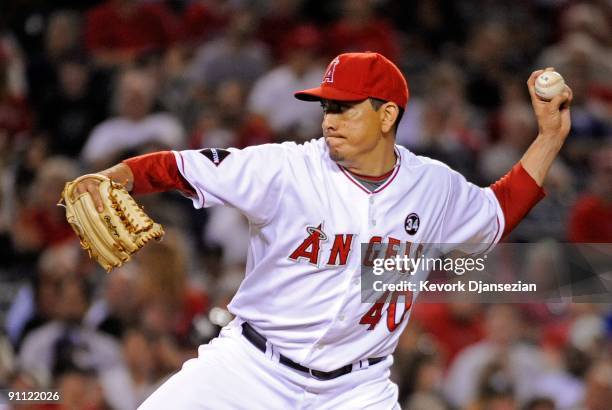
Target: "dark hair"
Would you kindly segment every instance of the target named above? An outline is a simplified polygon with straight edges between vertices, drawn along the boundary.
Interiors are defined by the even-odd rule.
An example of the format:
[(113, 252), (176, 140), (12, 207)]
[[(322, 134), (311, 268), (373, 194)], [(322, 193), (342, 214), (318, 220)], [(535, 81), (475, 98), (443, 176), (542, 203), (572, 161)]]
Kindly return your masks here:
[[(388, 102), (388, 101), (383, 100), (371, 97), (370, 96), (369, 100), (372, 106), (375, 111), (378, 111), (382, 105)], [(393, 125), (393, 130), (394, 134), (397, 134), (397, 130), (404, 113), (404, 109), (398, 106), (399, 112), (397, 117)]]

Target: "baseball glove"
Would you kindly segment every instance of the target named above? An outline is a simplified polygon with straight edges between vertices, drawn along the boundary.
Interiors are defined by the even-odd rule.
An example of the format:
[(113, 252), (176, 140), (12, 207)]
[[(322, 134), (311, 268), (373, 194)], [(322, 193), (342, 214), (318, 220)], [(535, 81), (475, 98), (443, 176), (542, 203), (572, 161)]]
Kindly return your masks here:
[[(59, 205), (65, 206), (67, 219), (78, 236), (83, 249), (87, 250), (90, 257), (94, 259), (108, 272), (128, 261), (130, 257), (152, 239), (160, 240), (164, 234), (162, 226), (154, 222), (135, 201), (123, 186), (112, 181), (107, 177), (101, 174), (87, 174), (67, 183), (62, 193)], [(86, 178), (94, 178), (100, 181), (98, 188), (102, 199), (104, 210), (99, 213), (89, 193), (80, 194), (75, 198), (73, 194), (74, 189), (79, 182)]]

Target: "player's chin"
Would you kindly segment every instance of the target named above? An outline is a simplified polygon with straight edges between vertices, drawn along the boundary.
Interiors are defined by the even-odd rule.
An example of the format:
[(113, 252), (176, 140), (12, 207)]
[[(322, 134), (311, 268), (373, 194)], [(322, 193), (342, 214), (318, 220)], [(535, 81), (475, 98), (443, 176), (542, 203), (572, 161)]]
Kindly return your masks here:
[(341, 149), (340, 150), (338, 146), (328, 144), (328, 149), (329, 155), (332, 160), (336, 162), (341, 162), (345, 159), (345, 155), (342, 154)]
[(338, 162), (343, 161), (345, 156), (342, 153), (341, 145), (343, 141), (338, 138), (326, 138), (326, 141), (330, 157), (333, 161)]
[(339, 152), (330, 149), (329, 151), (329, 155), (331, 160), (338, 163), (342, 163), (344, 160), (345, 159), (343, 155), (342, 156)]

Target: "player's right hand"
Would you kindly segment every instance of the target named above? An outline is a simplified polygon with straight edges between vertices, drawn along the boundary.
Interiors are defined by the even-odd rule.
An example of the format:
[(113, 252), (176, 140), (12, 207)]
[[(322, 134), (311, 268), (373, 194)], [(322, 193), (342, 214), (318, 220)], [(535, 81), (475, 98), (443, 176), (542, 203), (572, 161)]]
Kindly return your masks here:
[[(118, 164), (99, 173), (108, 177), (113, 181), (122, 185), (129, 191), (131, 191), (133, 184), (133, 174), (129, 166), (122, 163)], [(93, 178), (85, 178), (76, 185), (74, 189), (75, 195), (80, 195), (88, 192), (90, 195), (99, 213), (104, 210), (102, 199), (99, 192), (98, 185), (100, 184), (100, 180), (92, 177)]]
[(550, 100), (546, 101), (537, 96), (535, 89), (535, 82), (537, 77), (545, 71), (554, 71), (553, 67), (545, 68), (547, 69), (534, 71), (528, 79), (527, 84), (531, 99), (532, 104), (537, 121), (540, 135), (548, 135), (563, 142), (569, 133), (571, 125), (570, 107), (573, 97), (573, 93), (570, 87), (566, 84), (565, 90)]
[(82, 180), (75, 186), (73, 196), (79, 196), (85, 193), (89, 193), (95, 205), (98, 212), (103, 212), (103, 207), (102, 200), (99, 192), (98, 185), (100, 184), (100, 180), (96, 179), (92, 177), (93, 178), (86, 178)]

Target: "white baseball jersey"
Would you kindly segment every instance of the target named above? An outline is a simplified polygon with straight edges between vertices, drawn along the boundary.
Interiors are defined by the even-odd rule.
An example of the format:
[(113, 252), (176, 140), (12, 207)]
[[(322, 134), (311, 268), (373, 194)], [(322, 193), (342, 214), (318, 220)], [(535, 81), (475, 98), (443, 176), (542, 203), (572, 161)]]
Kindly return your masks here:
[(323, 371), (330, 371), (362, 359), (385, 356), (392, 353), (409, 318), (411, 301), (405, 304), (402, 299), (377, 308), (362, 302), (360, 293), (361, 243), (419, 244), (428, 243), (470, 243), (491, 246), (499, 240), (504, 229), (503, 213), (493, 192), (488, 188), (480, 188), (468, 182), (459, 174), (440, 162), (417, 156), (400, 146), (396, 147), (397, 161), (393, 172), (386, 182), (373, 192), (366, 189), (347, 171), (330, 159), (325, 141), (322, 137), (300, 145), (290, 142), (227, 150), (208, 149), (174, 152), (180, 172), (196, 191), (193, 203), (196, 208), (224, 205), (235, 207), (247, 217), (250, 223), (250, 239), (245, 278), (228, 308), (232, 313), (251, 324), (287, 357), (307, 367)]

